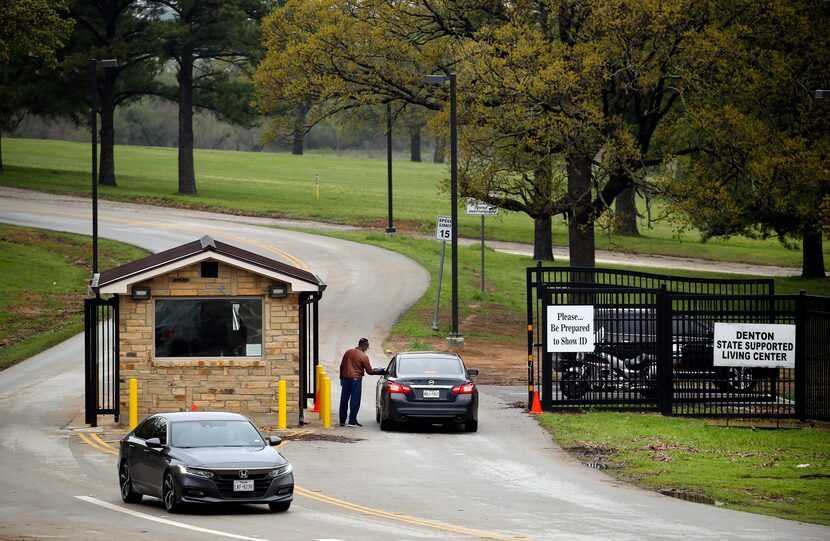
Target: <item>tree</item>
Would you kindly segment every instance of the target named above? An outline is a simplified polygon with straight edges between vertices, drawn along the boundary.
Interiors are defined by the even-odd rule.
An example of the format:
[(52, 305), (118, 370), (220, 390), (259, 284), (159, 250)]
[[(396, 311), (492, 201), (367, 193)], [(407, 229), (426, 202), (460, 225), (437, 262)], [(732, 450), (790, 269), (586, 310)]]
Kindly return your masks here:
[(6, 0), (0, 4), (0, 173), (3, 173), (2, 144), (2, 131), (12, 131), (26, 112), (44, 103), (37, 83), (41, 72), (54, 66), (57, 61), (56, 52), (64, 46), (74, 24), (65, 17), (65, 5), (60, 2), (49, 2), (42, 0)]
[(119, 66), (99, 71), (98, 76), (98, 113), (101, 117), (100, 136), (99, 185), (116, 186), (114, 149), (115, 141), (113, 121), (116, 107), (138, 99), (141, 95), (156, 94), (160, 91), (155, 79), (159, 69), (154, 46), (153, 19), (157, 14), (137, 0), (70, 0), (70, 14), (75, 23), (75, 29), (56, 77), (64, 87), (64, 91), (55, 96), (55, 100), (67, 103), (63, 109), (83, 118), (91, 104), (89, 93), (90, 59), (116, 58)]
[[(418, 104), (446, 115), (446, 90), (424, 88), (424, 73), (457, 73), (460, 107), (463, 195), (471, 195), (502, 208), (529, 213), (535, 220), (535, 258), (550, 258), (550, 217), (562, 214), (568, 219), (570, 256), (573, 266), (594, 266), (594, 223), (610, 210), (616, 197), (630, 188), (653, 190), (655, 178), (671, 173), (671, 160), (699, 151), (696, 146), (668, 135), (685, 127), (707, 100), (711, 63), (728, 60), (739, 65), (741, 58), (731, 54), (741, 35), (766, 10), (781, 13), (750, 1), (548, 0), (517, 2), (482, 0), (426, 0), (416, 3), (403, 0), (322, 0), (306, 3), (294, 0), (264, 23), (269, 53), (257, 74), (259, 102), (267, 107), (269, 100), (311, 101), (310, 124), (347, 109), (392, 101)], [(446, 116), (434, 123), (446, 125)]]
[(739, 234), (764, 237), (776, 236), (784, 245), (803, 247), (802, 277), (825, 277), (822, 237), (830, 220), (830, 162), (830, 117), (827, 104), (813, 98), (815, 89), (828, 86), (830, 74), (830, 44), (825, 25), (830, 18), (830, 7), (825, 3), (805, 3), (792, 0), (776, 3), (776, 9), (759, 13), (752, 28), (746, 30), (730, 48), (741, 62), (721, 61), (710, 64), (709, 99), (690, 120), (689, 129), (677, 135), (701, 150), (698, 154), (677, 162), (679, 176), (667, 185), (675, 203), (703, 233), (706, 238)]
[(179, 194), (197, 194), (193, 153), (193, 107), (210, 109), (223, 119), (242, 124), (251, 124), (256, 120), (250, 105), (253, 97), (249, 74), (261, 53), (259, 22), (270, 7), (264, 0), (153, 0), (154, 4), (166, 8), (173, 17), (162, 21), (160, 28), (163, 46), (163, 58), (175, 62), (177, 74), (177, 89), (169, 89), (168, 96), (179, 103), (179, 157), (178, 162)]

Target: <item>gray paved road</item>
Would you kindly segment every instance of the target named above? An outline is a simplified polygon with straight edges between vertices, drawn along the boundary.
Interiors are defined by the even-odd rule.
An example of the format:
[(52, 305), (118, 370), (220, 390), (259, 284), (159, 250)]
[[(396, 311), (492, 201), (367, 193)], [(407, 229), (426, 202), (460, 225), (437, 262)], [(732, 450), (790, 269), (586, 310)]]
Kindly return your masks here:
[[(830, 539), (830, 529), (680, 501), (628, 487), (577, 463), (556, 447), (530, 416), (509, 404), (524, 399), (522, 390), (483, 388), (479, 433), (467, 434), (434, 429), (382, 433), (373, 421), (373, 376), (364, 383), (363, 429), (336, 428), (325, 432), (323, 439), (290, 442), (281, 449), (294, 465), (299, 490), (289, 513), (273, 515), (255, 507), (203, 510), (190, 515), (168, 516), (158, 501), (125, 506), (118, 495), (114, 457), (105, 445), (89, 446), (74, 431), (65, 429), (82, 409), (82, 346), (76, 338), (0, 374), (0, 540), (49, 536), (68, 539), (200, 539), (341, 540), (492, 539), (754, 539)], [(255, 249), (271, 246), (322, 275), (329, 286), (323, 298), (321, 327), (323, 360), (332, 375), (341, 352), (365, 334), (378, 345), (397, 315), (426, 288), (427, 272), (404, 258), (371, 247), (233, 222), (232, 217), (213, 218), (175, 210), (101, 203), (101, 235), (159, 250), (208, 234)], [(89, 208), (85, 200), (4, 194), (0, 200), (0, 221), (88, 233)], [(374, 364), (383, 364), (385, 357), (376, 347), (369, 351)]]

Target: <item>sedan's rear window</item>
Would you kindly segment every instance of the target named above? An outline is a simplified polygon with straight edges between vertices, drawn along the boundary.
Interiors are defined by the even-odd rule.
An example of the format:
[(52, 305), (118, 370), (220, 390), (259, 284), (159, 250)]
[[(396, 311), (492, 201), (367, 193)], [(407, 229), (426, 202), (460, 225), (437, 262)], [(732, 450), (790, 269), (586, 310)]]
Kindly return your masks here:
[(171, 430), (171, 445), (177, 447), (249, 447), (253, 446), (262, 447), (264, 443), (260, 434), (250, 422), (242, 420), (195, 420), (193, 421), (180, 421), (172, 423)]
[(403, 357), (398, 360), (397, 372), (399, 376), (447, 376), (458, 377), (464, 375), (464, 370), (460, 359), (452, 357), (442, 357), (419, 356), (415, 357)]

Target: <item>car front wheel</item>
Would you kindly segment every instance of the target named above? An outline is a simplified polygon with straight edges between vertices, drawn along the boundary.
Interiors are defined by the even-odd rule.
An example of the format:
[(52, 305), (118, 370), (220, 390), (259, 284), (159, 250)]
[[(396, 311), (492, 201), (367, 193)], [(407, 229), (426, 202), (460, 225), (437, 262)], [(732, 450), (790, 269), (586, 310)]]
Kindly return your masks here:
[(181, 509), (181, 505), (177, 500), (177, 493), (174, 479), (170, 473), (166, 473), (163, 482), (163, 502), (167, 511), (171, 513), (176, 513)]
[(120, 485), (120, 489), (122, 500), (126, 503), (139, 503), (142, 499), (143, 495), (133, 490), (132, 482), (129, 467), (126, 461), (121, 464), (119, 475)]

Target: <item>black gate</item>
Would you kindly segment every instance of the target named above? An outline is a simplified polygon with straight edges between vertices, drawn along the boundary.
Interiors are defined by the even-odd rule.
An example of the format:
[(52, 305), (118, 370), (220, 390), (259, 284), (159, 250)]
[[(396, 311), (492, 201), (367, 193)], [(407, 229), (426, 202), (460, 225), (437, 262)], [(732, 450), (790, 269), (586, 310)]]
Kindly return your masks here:
[(85, 328), (85, 423), (97, 427), (97, 416), (101, 414), (113, 414), (115, 422), (119, 421), (120, 411), (119, 348), (118, 296), (116, 295), (109, 299), (89, 298), (84, 300)]
[(316, 400), (316, 367), (319, 363), (318, 304), (322, 293), (305, 293), (300, 295), (299, 318), (299, 332), (300, 380), (299, 415), (299, 423), (302, 427), (304, 423), (304, 411), (310, 399)]

